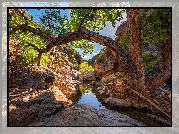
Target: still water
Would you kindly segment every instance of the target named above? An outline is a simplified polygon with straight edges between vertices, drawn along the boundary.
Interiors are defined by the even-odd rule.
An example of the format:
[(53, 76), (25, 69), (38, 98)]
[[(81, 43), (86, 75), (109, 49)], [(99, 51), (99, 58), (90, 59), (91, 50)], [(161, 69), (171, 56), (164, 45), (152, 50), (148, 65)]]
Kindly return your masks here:
[(147, 111), (143, 111), (135, 109), (116, 109), (112, 107), (111, 107), (105, 103), (99, 98), (96, 96), (95, 92), (95, 88), (96, 88), (92, 82), (93, 81), (83, 81), (76, 87), (79, 92), (80, 90), (80, 97), (79, 95), (77, 102), (76, 100), (76, 104), (86, 104), (91, 106), (95, 108), (96, 109), (107, 109), (114, 110), (118, 112), (126, 115), (132, 118), (140, 121), (145, 124), (149, 126), (168, 126), (167, 124), (160, 121), (158, 121), (153, 118), (147, 116), (145, 115), (149, 112)]
[(92, 106), (96, 109), (106, 109), (105, 106), (102, 105), (101, 102), (100, 103), (96, 97), (95, 93), (92, 91), (94, 91), (93, 86), (90, 81), (86, 81), (84, 84), (84, 82), (81, 84), (77, 86), (78, 90), (80, 90), (82, 93), (81, 99), (76, 103), (79, 104), (86, 104)]

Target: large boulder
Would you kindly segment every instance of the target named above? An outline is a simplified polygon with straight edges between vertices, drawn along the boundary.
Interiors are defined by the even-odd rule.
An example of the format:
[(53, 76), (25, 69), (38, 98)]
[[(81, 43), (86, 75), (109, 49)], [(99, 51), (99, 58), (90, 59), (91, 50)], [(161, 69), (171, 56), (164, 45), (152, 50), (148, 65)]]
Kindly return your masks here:
[(105, 98), (105, 103), (106, 103), (111, 106), (116, 107), (125, 107), (126, 108), (132, 106), (132, 104), (131, 103), (126, 101), (122, 99), (119, 99), (110, 97), (106, 99)]
[(87, 71), (84, 73), (84, 79), (87, 80), (94, 81), (95, 80), (95, 76), (93, 72)]
[[(61, 102), (56, 101), (56, 100), (53, 94), (51, 93), (45, 93), (41, 95), (40, 95), (33, 99), (29, 100), (28, 98), (28, 101), (26, 96), (26, 99), (23, 99), (24, 102), (23, 102), (18, 99), (16, 99), (16, 101), (19, 103), (15, 104), (15, 103), (15, 99), (13, 103), (12, 101), (9, 107), (9, 125), (12, 126), (26, 126), (40, 119), (41, 118), (48, 116), (58, 111), (62, 110), (63, 107), (64, 109), (64, 104)], [(21, 103), (20, 105), (18, 104)]]
[(85, 71), (84, 73), (80, 74), (78, 74), (79, 81), (80, 79), (82, 82), (82, 80), (95, 81), (95, 77), (94, 73), (89, 71)]

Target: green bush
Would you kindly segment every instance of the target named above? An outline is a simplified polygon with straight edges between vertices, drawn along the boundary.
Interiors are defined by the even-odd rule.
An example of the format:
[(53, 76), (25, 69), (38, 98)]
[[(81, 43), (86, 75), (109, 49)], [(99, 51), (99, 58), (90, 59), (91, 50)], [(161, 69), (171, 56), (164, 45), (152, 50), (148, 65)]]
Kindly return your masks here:
[(80, 64), (79, 67), (79, 71), (83, 73), (83, 72), (88, 71), (92, 71), (93, 73), (94, 69), (90, 64), (89, 66), (88, 62), (84, 62)]

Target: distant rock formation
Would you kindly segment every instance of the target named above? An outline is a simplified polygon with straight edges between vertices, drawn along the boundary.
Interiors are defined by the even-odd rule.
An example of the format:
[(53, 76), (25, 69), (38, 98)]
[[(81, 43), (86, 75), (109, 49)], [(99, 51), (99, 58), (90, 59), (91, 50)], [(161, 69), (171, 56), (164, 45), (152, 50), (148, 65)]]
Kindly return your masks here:
[(116, 31), (116, 35), (117, 37), (115, 39), (116, 42), (119, 43), (121, 38), (125, 36), (127, 37), (128, 35), (128, 30), (127, 21), (125, 21), (119, 26), (118, 27)]
[(82, 80), (91, 81), (95, 81), (95, 77), (94, 73), (89, 71), (85, 71), (84, 73), (80, 74), (78, 74), (78, 78), (80, 78), (77, 80), (84, 81)]

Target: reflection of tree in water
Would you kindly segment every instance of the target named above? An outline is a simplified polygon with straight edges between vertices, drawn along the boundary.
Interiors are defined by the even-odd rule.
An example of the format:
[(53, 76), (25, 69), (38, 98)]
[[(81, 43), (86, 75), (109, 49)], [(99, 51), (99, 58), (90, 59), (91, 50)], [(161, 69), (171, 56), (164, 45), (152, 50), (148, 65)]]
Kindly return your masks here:
[(92, 84), (91, 86), (92, 82), (93, 81), (83, 81), (83, 83), (79, 83), (81, 84), (77, 85), (77, 88), (76, 86), (77, 90), (79, 90), (82, 94), (86, 95), (90, 93), (91, 90), (92, 92), (93, 86)]
[(83, 85), (78, 85), (78, 90), (80, 90), (82, 94), (86, 94), (84, 95), (89, 94), (89, 92), (93, 89), (91, 88), (86, 87)]

